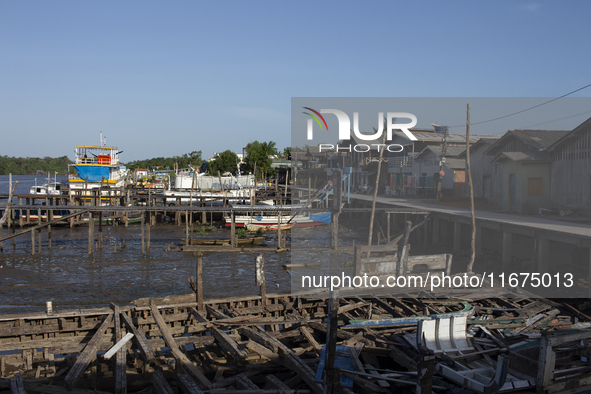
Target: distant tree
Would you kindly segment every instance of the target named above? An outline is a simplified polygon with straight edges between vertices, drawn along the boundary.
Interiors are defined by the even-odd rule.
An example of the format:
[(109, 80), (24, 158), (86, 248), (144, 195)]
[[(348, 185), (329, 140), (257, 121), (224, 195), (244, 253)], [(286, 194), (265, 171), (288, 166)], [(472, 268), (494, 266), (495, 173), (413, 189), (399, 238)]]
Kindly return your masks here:
[(202, 151), (194, 151), (190, 153), (186, 153), (181, 156), (175, 156), (166, 158), (162, 157), (153, 158), (151, 159), (139, 160), (127, 163), (127, 167), (132, 170), (136, 168), (153, 168), (157, 167), (160, 169), (173, 169), (177, 163), (179, 168), (185, 168), (191, 166), (197, 168), (201, 166), (204, 161), (202, 158)]
[(268, 142), (263, 142), (255, 141), (249, 143), (245, 148), (246, 152), (246, 156), (242, 165), (241, 170), (247, 173), (253, 173), (256, 166), (257, 179), (262, 179), (264, 174), (271, 175), (275, 173), (275, 171), (271, 166), (273, 159), (273, 157), (278, 155), (275, 142), (272, 141)]
[(10, 173), (18, 175), (36, 174), (38, 171), (53, 176), (55, 173), (60, 174), (68, 174), (68, 164), (74, 163), (65, 156), (57, 158), (52, 158), (48, 157), (42, 158), (15, 158), (17, 157), (0, 156), (0, 175), (6, 175)]
[(219, 173), (222, 174), (226, 172), (231, 172), (234, 176), (238, 170), (238, 164), (240, 160), (236, 154), (230, 150), (227, 150), (219, 154), (219, 156), (209, 163), (210, 165), (209, 170), (211, 174), (215, 175)]
[(291, 152), (307, 152), (308, 148), (308, 145), (304, 146), (306, 147), (287, 147), (283, 149), (283, 152), (281, 156), (283, 158), (289, 158), (291, 154)]

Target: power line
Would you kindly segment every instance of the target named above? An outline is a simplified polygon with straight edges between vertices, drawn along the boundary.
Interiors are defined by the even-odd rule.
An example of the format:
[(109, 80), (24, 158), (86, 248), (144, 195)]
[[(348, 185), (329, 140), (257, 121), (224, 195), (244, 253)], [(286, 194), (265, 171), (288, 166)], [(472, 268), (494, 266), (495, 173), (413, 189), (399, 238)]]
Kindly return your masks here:
[(551, 120), (544, 122), (538, 123), (533, 125), (525, 126), (524, 128), (526, 129), (531, 127), (535, 127), (541, 125), (558, 121), (573, 118), (582, 115), (586, 114), (591, 113), (591, 110), (590, 110), (576, 114), (560, 118)]
[[(479, 122), (471, 123), (472, 126), (491, 122), (509, 117), (531, 110), (550, 103), (570, 95), (587, 88), (591, 86), (591, 84), (587, 85), (556, 98), (550, 100), (545, 102), (523, 110), (506, 115), (487, 120)], [(465, 123), (461, 125), (449, 126), (451, 128), (465, 127)]]

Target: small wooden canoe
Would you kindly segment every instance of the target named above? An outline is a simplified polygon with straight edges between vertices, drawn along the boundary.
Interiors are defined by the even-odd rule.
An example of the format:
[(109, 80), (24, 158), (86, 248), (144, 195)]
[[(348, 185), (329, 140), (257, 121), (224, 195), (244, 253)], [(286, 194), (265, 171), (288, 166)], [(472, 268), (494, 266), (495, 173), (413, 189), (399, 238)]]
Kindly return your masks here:
[[(192, 241), (192, 245), (226, 245), (230, 244), (230, 239), (198, 239)], [(261, 243), (261, 242), (265, 240), (265, 237), (253, 237), (249, 238), (237, 238), (237, 244), (241, 246)], [(186, 239), (181, 239), (181, 241), (186, 243)]]
[[(252, 232), (261, 231), (276, 231), (278, 230), (278, 226), (277, 224), (273, 225), (252, 224), (248, 224), (245, 226), (248, 231), (254, 231)], [(282, 224), (281, 226), (281, 230), (288, 230), (290, 229), (294, 226), (290, 223), (291, 224)]]

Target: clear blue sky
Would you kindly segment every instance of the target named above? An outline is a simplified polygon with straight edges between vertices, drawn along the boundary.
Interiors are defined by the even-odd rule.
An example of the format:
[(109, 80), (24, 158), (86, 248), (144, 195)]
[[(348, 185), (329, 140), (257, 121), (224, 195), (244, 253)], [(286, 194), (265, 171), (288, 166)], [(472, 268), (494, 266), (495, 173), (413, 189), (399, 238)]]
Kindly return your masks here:
[[(372, 1), (215, 1), (0, 1), (0, 156), (72, 156), (74, 145), (97, 144), (100, 130), (107, 136), (107, 144), (120, 147), (123, 161), (181, 154), (200, 149), (205, 157), (228, 148), (238, 152), (251, 140), (275, 141), (280, 148), (290, 145), (291, 97), (556, 97), (591, 83), (591, 32), (588, 19), (591, 14), (591, 1), (422, 1), (418, 2)], [(587, 113), (558, 124), (545, 124), (544, 128), (573, 128), (591, 115)], [(546, 109), (547, 121), (579, 113)], [(591, 97), (591, 87), (574, 96)], [(490, 107), (490, 117), (505, 115)], [(425, 119), (424, 126), (443, 119)]]

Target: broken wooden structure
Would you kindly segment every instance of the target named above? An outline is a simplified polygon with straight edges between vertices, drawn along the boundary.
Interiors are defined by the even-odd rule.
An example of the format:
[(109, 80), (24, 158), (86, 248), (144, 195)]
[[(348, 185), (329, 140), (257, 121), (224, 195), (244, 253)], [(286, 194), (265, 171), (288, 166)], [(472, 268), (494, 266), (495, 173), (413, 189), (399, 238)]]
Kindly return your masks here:
[[(43, 313), (0, 316), (0, 391), (49, 393), (82, 392), (139, 392), (151, 388), (160, 393), (263, 393), (384, 392), (442, 392), (456, 386), (482, 393), (505, 389), (508, 374), (516, 377), (511, 390), (538, 388), (538, 392), (558, 392), (590, 386), (589, 346), (591, 319), (563, 305), (544, 299), (518, 298), (516, 294), (458, 292), (448, 299), (429, 298), (425, 293), (396, 298), (392, 296), (341, 297), (332, 299), (333, 315), (327, 299), (277, 294), (237, 298), (211, 299), (196, 303), (194, 294), (156, 299), (141, 299), (127, 305), (55, 313), (53, 309)], [(426, 332), (439, 333), (422, 343), (416, 340), (418, 332)], [(456, 324), (442, 321), (457, 318)], [(454, 374), (463, 377), (462, 381), (454, 380)]]

